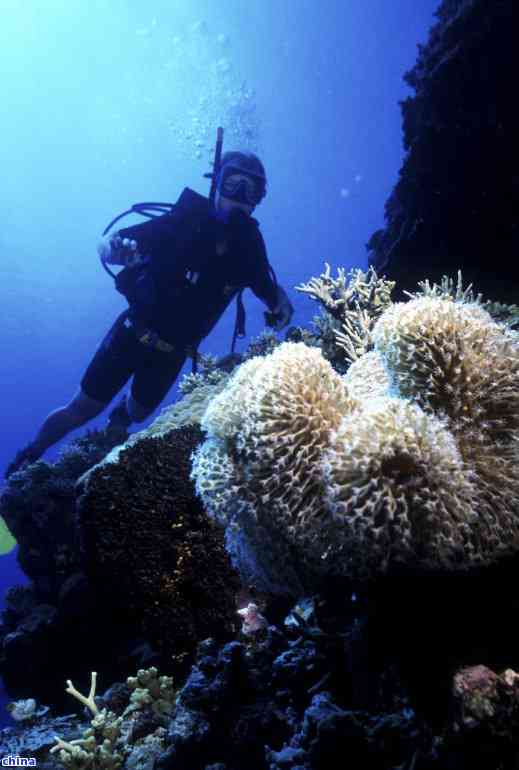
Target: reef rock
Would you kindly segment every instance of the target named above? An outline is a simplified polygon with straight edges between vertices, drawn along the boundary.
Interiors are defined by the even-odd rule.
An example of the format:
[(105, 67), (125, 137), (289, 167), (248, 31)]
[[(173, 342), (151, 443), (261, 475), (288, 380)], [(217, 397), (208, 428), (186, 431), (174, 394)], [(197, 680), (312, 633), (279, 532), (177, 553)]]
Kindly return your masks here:
[(443, 0), (436, 14), (438, 21), (432, 28), (426, 45), (420, 46), (417, 62), (404, 78), (415, 94), (402, 102), (405, 157), (398, 181), (385, 207), (386, 227), (374, 233), (368, 244), (369, 262), (379, 273), (397, 281), (396, 299), (404, 298), (404, 290), (414, 291), (418, 281), (427, 278), (438, 282), (444, 274), (454, 276), (460, 268), (466, 281), (473, 282), (484, 294), (502, 302), (515, 303), (519, 295), (519, 228), (517, 222), (519, 159), (516, 147), (519, 123), (515, 92), (511, 86), (513, 75), (519, 68), (519, 50), (514, 40), (514, 0)]

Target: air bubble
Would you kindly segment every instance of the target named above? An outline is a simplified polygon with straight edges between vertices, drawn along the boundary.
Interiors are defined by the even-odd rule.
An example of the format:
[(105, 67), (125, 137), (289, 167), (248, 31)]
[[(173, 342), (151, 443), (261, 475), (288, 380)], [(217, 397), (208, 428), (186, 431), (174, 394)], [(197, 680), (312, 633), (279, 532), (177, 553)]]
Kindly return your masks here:
[(223, 57), (224, 58), (219, 59), (216, 65), (216, 69), (218, 73), (223, 74), (227, 74), (231, 69), (231, 62), (227, 58)]
[(208, 27), (207, 26), (207, 22), (203, 20), (201, 20), (192, 25), (192, 31), (196, 34), (203, 34), (203, 35), (207, 34)]

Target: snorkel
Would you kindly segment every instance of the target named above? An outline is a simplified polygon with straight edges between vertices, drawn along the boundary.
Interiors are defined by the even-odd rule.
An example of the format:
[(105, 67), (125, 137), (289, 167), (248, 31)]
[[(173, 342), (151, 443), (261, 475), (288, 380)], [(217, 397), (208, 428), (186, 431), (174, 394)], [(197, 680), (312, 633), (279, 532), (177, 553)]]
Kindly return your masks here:
[(210, 203), (214, 211), (215, 203), (215, 198), (218, 178), (220, 170), (224, 131), (223, 127), (217, 127), (217, 137), (215, 149), (215, 153), (213, 163), (213, 171), (209, 173), (204, 174), (204, 178), (211, 178), (211, 183), (209, 197)]
[(266, 195), (266, 180), (265, 171), (259, 158), (251, 152), (238, 151), (226, 152), (222, 157), (223, 129), (219, 127), (217, 133), (217, 139), (212, 172), (203, 175), (211, 180), (211, 187), (209, 197), (212, 214), (221, 221), (228, 222), (235, 214), (239, 213), (246, 218), (250, 216), (253, 210)]

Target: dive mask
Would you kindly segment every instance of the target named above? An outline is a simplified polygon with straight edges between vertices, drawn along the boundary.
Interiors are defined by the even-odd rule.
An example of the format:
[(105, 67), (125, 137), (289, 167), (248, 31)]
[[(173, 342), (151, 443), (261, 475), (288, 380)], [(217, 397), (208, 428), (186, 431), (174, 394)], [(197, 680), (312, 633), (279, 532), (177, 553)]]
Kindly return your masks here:
[(260, 177), (246, 173), (243, 170), (236, 167), (226, 165), (222, 169), (219, 175), (217, 184), (220, 195), (236, 202), (256, 207), (265, 195), (265, 180)]

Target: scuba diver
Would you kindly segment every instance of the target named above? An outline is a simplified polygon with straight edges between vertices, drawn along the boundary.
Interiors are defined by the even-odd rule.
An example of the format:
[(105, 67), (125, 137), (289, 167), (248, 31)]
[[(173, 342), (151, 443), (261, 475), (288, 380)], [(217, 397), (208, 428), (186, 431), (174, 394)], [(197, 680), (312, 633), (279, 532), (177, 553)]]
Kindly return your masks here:
[[(18, 452), (6, 471), (6, 478), (24, 465), (34, 462), (49, 448), (73, 430), (83, 425), (101, 413), (132, 377), (131, 391), (110, 414), (107, 430), (111, 427), (127, 430), (131, 424), (145, 421), (161, 403), (176, 380), (188, 355), (192, 355), (195, 369), (197, 347), (214, 327), (233, 298), (237, 297), (237, 314), (232, 350), (237, 337), (245, 336), (242, 291), (248, 287), (267, 306), (266, 321), (276, 332), (289, 325), (294, 309), (269, 263), (258, 222), (250, 215), (266, 194), (266, 177), (264, 167), (257, 156), (249, 152), (227, 152), (221, 157), (221, 138), (224, 132), (219, 128), (219, 148), (212, 173), (205, 175), (212, 179), (210, 198), (185, 188), (176, 204), (135, 204), (143, 206), (170, 206), (166, 213), (141, 223), (104, 236), (97, 248), (101, 262), (115, 280), (116, 287), (127, 299), (128, 307), (117, 319), (100, 344), (85, 372), (77, 392), (68, 404), (50, 413), (33, 441)], [(117, 276), (107, 268), (107, 264), (122, 266)]]

